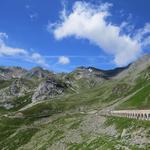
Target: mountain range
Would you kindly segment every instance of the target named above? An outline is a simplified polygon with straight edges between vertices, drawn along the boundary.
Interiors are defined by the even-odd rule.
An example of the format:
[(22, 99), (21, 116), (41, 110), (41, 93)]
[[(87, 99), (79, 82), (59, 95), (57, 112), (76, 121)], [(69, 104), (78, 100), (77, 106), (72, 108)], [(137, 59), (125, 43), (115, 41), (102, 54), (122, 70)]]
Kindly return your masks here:
[(120, 118), (109, 116), (104, 116), (105, 112), (112, 110), (125, 109), (150, 109), (150, 55), (145, 55), (136, 61), (125, 67), (117, 68), (110, 70), (103, 70), (92, 67), (79, 67), (69, 73), (57, 73), (38, 67), (33, 68), (29, 70), (19, 67), (9, 67), (1, 66), (0, 71), (0, 149), (12, 150), (17, 149), (31, 150), (29, 149), (42, 150), (48, 149), (57, 150), (62, 150), (66, 149), (73, 150), (77, 149), (90, 150), (98, 149), (102, 150), (113, 149), (132, 149), (150, 149), (150, 139), (149, 134), (150, 128), (150, 122), (124, 118)]

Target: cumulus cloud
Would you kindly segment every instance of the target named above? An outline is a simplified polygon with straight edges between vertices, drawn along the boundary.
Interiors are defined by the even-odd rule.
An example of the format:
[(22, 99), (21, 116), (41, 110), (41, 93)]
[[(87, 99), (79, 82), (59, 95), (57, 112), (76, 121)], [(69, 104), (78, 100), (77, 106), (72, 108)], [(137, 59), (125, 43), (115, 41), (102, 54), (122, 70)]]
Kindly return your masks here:
[(58, 59), (58, 63), (64, 65), (69, 64), (70, 63), (70, 59), (68, 57), (64, 56), (60, 56)]
[(105, 52), (114, 56), (114, 61), (117, 66), (122, 66), (126, 65), (136, 59), (141, 53), (141, 43), (136, 39), (132, 37), (128, 34), (122, 34), (122, 28), (123, 27), (112, 24), (107, 18), (112, 16), (110, 15), (109, 9), (112, 5), (113, 4), (105, 3), (98, 5), (100, 6), (95, 6), (89, 3), (77, 1), (74, 4), (71, 12), (69, 14), (68, 12), (63, 10), (60, 17), (60, 22), (48, 25), (48, 28), (51, 33), (52, 30), (54, 35), (57, 40), (60, 40), (66, 37), (73, 36), (79, 39), (79, 38), (88, 39), (91, 43), (95, 44), (101, 48)]
[(137, 30), (135, 35), (134, 36), (135, 39), (140, 43), (141, 43), (142, 47), (145, 47), (150, 46), (150, 23), (146, 23), (144, 27), (140, 29)]
[(18, 48), (13, 48), (9, 46), (6, 45), (4, 40), (9, 37), (8, 36), (6, 33), (0, 33), (0, 55), (3, 56), (8, 56), (23, 55), (27, 55), (27, 53), (24, 49)]
[(38, 53), (32, 53), (31, 55), (31, 59), (38, 64), (42, 65), (43, 66), (48, 67), (48, 64), (46, 63), (44, 58)]
[(8, 56), (13, 57), (17, 56), (24, 59), (25, 60), (36, 63), (37, 64), (42, 66), (47, 67), (48, 65), (45, 61), (43, 57), (38, 53), (31, 53), (28, 51), (24, 49), (20, 48), (16, 48), (8, 46), (5, 42), (5, 39), (8, 38), (8, 35), (5, 33), (0, 32), (0, 56)]

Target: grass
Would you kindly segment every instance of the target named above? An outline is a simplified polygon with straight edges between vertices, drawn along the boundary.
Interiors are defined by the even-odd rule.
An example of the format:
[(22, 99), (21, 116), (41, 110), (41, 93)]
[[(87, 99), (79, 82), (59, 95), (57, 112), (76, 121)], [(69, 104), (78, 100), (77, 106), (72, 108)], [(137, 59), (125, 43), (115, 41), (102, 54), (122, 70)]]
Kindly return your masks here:
[[(150, 122), (148, 121), (132, 119), (126, 118), (117, 117), (113, 117), (109, 116), (111, 117), (107, 117), (107, 119), (105, 123), (106, 128), (108, 126), (116, 125), (115, 126), (118, 133), (117, 140), (119, 141), (123, 141), (121, 136), (124, 130), (126, 130), (127, 134), (126, 135), (126, 142), (127, 144), (129, 139), (129, 142), (132, 137), (131, 134), (137, 132), (137, 135), (139, 130), (140, 132), (141, 128), (144, 133), (145, 131), (144, 135), (148, 140), (149, 138), (150, 131), (149, 130), (150, 126)], [(144, 150), (149, 150), (150, 148), (150, 144), (145, 144), (145, 148), (142, 149)], [(132, 145), (132, 148), (130, 149), (137, 150), (141, 148), (134, 146), (136, 145)], [(143, 138), (142, 135), (143, 137), (142, 133), (140, 133), (141, 137), (142, 138)]]
[(10, 112), (10, 110), (8, 110), (2, 107), (0, 107), (0, 115), (5, 114)]
[[(95, 109), (100, 109), (105, 106), (109, 105), (115, 100), (119, 98), (123, 98), (128, 95), (134, 92), (142, 87), (144, 88), (119, 106), (119, 109), (133, 109), (150, 108), (150, 86), (147, 81), (141, 78), (134, 82), (137, 83), (133, 86), (123, 81), (111, 81), (113, 82), (106, 81), (98, 85), (94, 81), (90, 80), (80, 80), (75, 83), (76, 84), (75, 89), (80, 93), (65, 93), (65, 95), (57, 98), (50, 99), (41, 103), (35, 105), (27, 109), (22, 111), (26, 119), (17, 119), (2, 117), (0, 117), (0, 149), (14, 150), (28, 143), (32, 145), (37, 144), (41, 150), (47, 149), (53, 144), (55, 144), (65, 137), (66, 132), (69, 133), (69, 131), (80, 131), (80, 126), (84, 120), (84, 118), (81, 113), (70, 115), (66, 113), (73, 113), (91, 110)], [(137, 129), (141, 128), (148, 129), (150, 126), (150, 122), (146, 121), (141, 121), (132, 119), (115, 117), (107, 117), (105, 124), (106, 128), (108, 126), (115, 125), (119, 136), (115, 137), (110, 137), (106, 135), (97, 135), (91, 137), (88, 133), (84, 133), (81, 131), (81, 136), (84, 142), (78, 143), (66, 143), (69, 150), (91, 150), (95, 149), (106, 150), (110, 149), (113, 150), (117, 150), (116, 146), (124, 146), (130, 149), (135, 150), (143, 150), (135, 146), (129, 145), (120, 139), (120, 135), (124, 129)], [(15, 108), (9, 111), (9, 112), (3, 109), (0, 109), (0, 114), (7, 113), (11, 113), (11, 111), (18, 111), (18, 110), (31, 102), (31, 98), (30, 94), (25, 96), (16, 98), (10, 102), (14, 104)], [(33, 121), (42, 121), (41, 118), (51, 116), (50, 120), (51, 119), (56, 116), (58, 116), (53, 114), (59, 114), (63, 115), (53, 121), (49, 123), (35, 125)], [(0, 81), (1, 88), (8, 86), (8, 81), (4, 82)], [(29, 81), (24, 81), (27, 86), (31, 87), (33, 86)]]
[(10, 136), (6, 139), (0, 142), (0, 149), (14, 150), (20, 147), (21, 146), (22, 146), (30, 141), (31, 137), (39, 130), (35, 128), (26, 128), (28, 129), (24, 129), (17, 131), (19, 132), (15, 131), (17, 132), (13, 134), (15, 135), (10, 134), (12, 135)]
[(118, 109), (149, 109), (150, 107), (150, 85), (145, 86), (142, 90), (141, 90), (126, 101), (120, 105)]
[(19, 128), (23, 125), (28, 124), (30, 124), (31, 121), (26, 119), (27, 120), (23, 119), (10, 118), (4, 117), (0, 117), (0, 141), (5, 140), (5, 138), (7, 138), (10, 134), (10, 133), (12, 134), (13, 133)]
[(30, 128), (30, 124), (32, 123), (32, 120), (26, 119), (19, 119), (3, 117), (0, 117), (0, 149), (14, 150), (25, 144), (30, 141), (31, 137), (39, 130), (36, 127)]
[(111, 126), (109, 125), (115, 124), (116, 128), (120, 134), (121, 132), (122, 134), (123, 129), (131, 128), (133, 127), (137, 129), (141, 127), (145, 128), (149, 128), (150, 126), (150, 122), (148, 121), (144, 121), (133, 119), (126, 118), (116, 117), (107, 117), (107, 119), (105, 123), (106, 126)]
[(17, 97), (13, 99), (12, 99), (11, 103), (14, 107), (13, 110), (18, 110), (30, 103), (31, 103), (31, 94), (29, 93), (24, 96)]
[[(56, 98), (51, 99), (45, 102), (43, 102), (25, 110), (23, 112), (25, 116), (35, 117), (50, 116), (54, 114), (63, 113), (69, 111), (88, 111), (88, 109), (100, 109), (111, 104), (114, 101), (119, 98), (123, 98), (128, 95), (134, 92), (140, 88), (141, 88), (141, 86), (145, 85), (146, 81), (142, 80), (140, 82), (140, 80), (132, 87), (126, 83), (120, 82), (114, 82), (110, 83), (107, 81), (101, 85), (98, 86), (91, 89), (81, 89), (79, 93), (69, 94)], [(128, 100), (120, 105), (118, 109), (128, 109), (126, 108), (133, 109), (150, 108), (150, 104), (149, 95), (150, 85), (145, 87), (139, 92), (133, 96)], [(119, 93), (117, 89), (121, 89), (120, 90)], [(117, 92), (114, 92), (114, 90), (117, 91)]]
[(69, 128), (70, 129), (77, 129), (80, 125), (82, 121), (83, 120), (77, 120), (79, 121), (74, 121)]
[(104, 85), (106, 86), (102, 86), (91, 89), (81, 90), (80, 93), (68, 94), (65, 95), (58, 98), (48, 99), (50, 100), (34, 105), (34, 106), (23, 111), (24, 115), (27, 116), (33, 117), (36, 116), (51, 116), (51, 115), (69, 111), (88, 111), (88, 108), (96, 108), (98, 109), (103, 107), (103, 105), (107, 105), (111, 100), (106, 102), (105, 99), (111, 95), (106, 92), (106, 89), (110, 89), (109, 85)]
[(119, 147), (121, 147), (119, 148), (120, 150), (125, 148), (122, 148), (122, 147), (131, 148), (133, 150), (145, 150), (141, 148), (139, 148), (136, 146), (128, 145), (112, 137), (104, 136), (106, 135), (101, 135), (101, 136), (96, 138), (92, 140), (87, 141), (79, 144), (74, 144), (72, 143), (68, 144), (68, 148), (69, 146), (68, 150), (96, 150), (94, 149), (101, 150), (116, 150), (118, 146)]
[(12, 82), (12, 80), (0, 80), (0, 90), (9, 86)]
[(9, 109), (3, 108), (5, 107), (0, 107), (0, 114), (4, 114), (17, 111), (18, 110), (30, 103), (31, 103), (31, 94), (27, 94), (24, 96), (16, 97), (12, 99), (12, 100), (7, 102), (7, 103), (12, 105), (13, 107)]

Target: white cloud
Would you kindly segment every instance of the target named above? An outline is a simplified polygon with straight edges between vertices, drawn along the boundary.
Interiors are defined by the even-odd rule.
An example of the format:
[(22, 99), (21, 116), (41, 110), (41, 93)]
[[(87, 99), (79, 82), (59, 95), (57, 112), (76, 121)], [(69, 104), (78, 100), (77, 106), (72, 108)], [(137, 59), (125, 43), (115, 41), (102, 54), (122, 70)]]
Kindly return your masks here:
[(70, 59), (68, 57), (64, 56), (60, 56), (58, 59), (58, 63), (65, 65), (70, 63)]
[(48, 66), (43, 57), (38, 53), (32, 53), (24, 49), (20, 48), (16, 48), (8, 46), (5, 42), (5, 38), (8, 38), (8, 35), (5, 33), (1, 33), (0, 31), (0, 56), (6, 56), (15, 57), (17, 56), (27, 61), (29, 61), (45, 67), (47, 67)]
[(133, 24), (129, 24), (129, 22), (125, 21), (123, 21), (120, 26), (120, 28), (122, 31), (123, 33), (124, 31), (130, 35), (134, 34), (133, 33), (132, 31), (134, 31), (135, 27)]
[(129, 35), (123, 34), (121, 34), (122, 29), (120, 26), (114, 25), (110, 22), (109, 23), (106, 19), (111, 16), (110, 12), (108, 11), (110, 6), (113, 4), (105, 3), (98, 6), (95, 6), (89, 3), (83, 2), (77, 1), (79, 2), (75, 2), (72, 10), (73, 11), (68, 14), (63, 9), (61, 16), (60, 15), (61, 22), (56, 24), (56, 23), (52, 25), (50, 24), (48, 25), (48, 29), (50, 29), (50, 33), (52, 30), (54, 35), (57, 40), (59, 40), (65, 38), (65, 37), (74, 36), (79, 39), (80, 38), (88, 39), (91, 43), (95, 44), (105, 51), (105, 52), (114, 56), (114, 61), (116, 65), (121, 66), (127, 65), (129, 63), (136, 59), (141, 53), (141, 43), (137, 40), (133, 38)]
[(23, 49), (17, 48), (13, 48), (9, 46), (6, 45), (4, 40), (9, 37), (8, 36), (6, 33), (0, 33), (0, 55), (3, 56), (8, 56), (23, 55), (27, 55), (27, 52)]
[(38, 53), (34, 53), (31, 55), (31, 59), (38, 64), (39, 64), (43, 66), (48, 67), (48, 64), (46, 64), (45, 59)]
[(139, 43), (142, 43), (140, 44), (144, 47), (150, 46), (150, 23), (146, 23), (144, 27), (140, 29), (139, 29), (135, 32), (136, 34), (135, 33), (134, 37)]

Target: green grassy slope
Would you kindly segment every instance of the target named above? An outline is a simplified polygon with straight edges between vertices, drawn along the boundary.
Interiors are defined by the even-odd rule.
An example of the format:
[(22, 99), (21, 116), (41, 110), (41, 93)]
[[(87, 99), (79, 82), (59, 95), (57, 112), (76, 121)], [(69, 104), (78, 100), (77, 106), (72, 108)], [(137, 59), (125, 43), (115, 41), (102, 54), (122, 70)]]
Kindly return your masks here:
[[(70, 91), (59, 97), (47, 100), (20, 111), (20, 109), (30, 103), (30, 95), (25, 95), (28, 97), (21, 97), (11, 100), (17, 106), (11, 111), (0, 109), (0, 149), (13, 150), (26, 150), (30, 149), (37, 150), (44, 150), (48, 149), (53, 150), (59, 150), (63, 149), (74, 150), (91, 150), (95, 149), (102, 150), (122, 150), (126, 149), (137, 150), (150, 150), (150, 144), (148, 144), (150, 132), (150, 122), (136, 120), (132, 119), (112, 117), (108, 117), (101, 115), (98, 113), (93, 113), (94, 110), (98, 111), (112, 105), (117, 101), (122, 102), (116, 109), (150, 109), (150, 89), (149, 78), (147, 78), (147, 74), (149, 74), (149, 70), (145, 70), (136, 77), (124, 78), (123, 79), (107, 80), (99, 83), (95, 83), (91, 80), (88, 81), (84, 79), (75, 82), (74, 88), (76, 92), (70, 92)], [(19, 119), (15, 118), (10, 118), (18, 112), (22, 113), (24, 117)], [(136, 93), (125, 101), (121, 100), (134, 93)], [(2, 86), (4, 87), (9, 83), (3, 83)]]
[(121, 109), (149, 109), (150, 107), (150, 85), (146, 85), (148, 86), (143, 87), (143, 89), (142, 89), (130, 98), (125, 102), (120, 105), (118, 109), (120, 108)]
[(31, 121), (30, 120), (10, 118), (4, 117), (0, 117), (0, 149), (2, 149), (4, 148), (8, 150), (14, 150), (18, 148), (24, 144), (26, 144), (31, 139), (32, 135), (34, 135), (38, 130), (37, 128), (33, 127), (31, 129), (30, 125)]

